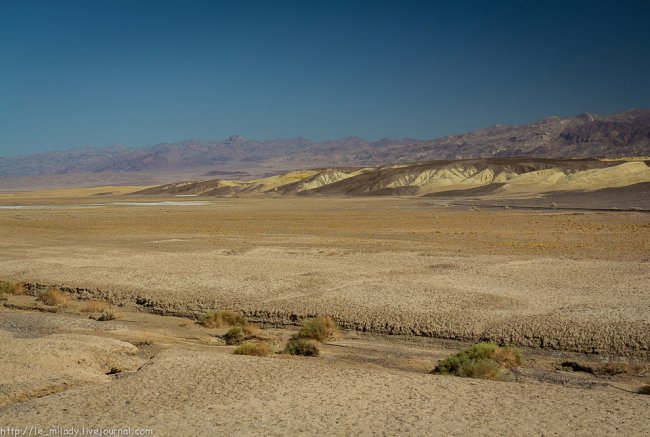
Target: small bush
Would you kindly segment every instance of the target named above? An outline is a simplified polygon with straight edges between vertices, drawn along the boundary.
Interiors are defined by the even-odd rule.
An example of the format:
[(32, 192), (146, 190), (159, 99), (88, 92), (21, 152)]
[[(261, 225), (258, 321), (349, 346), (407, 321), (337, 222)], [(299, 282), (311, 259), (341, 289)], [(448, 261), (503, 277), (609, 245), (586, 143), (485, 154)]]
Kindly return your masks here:
[(88, 300), (82, 304), (81, 312), (92, 313), (97, 313), (102, 312), (108, 309), (109, 305), (105, 302), (100, 300)]
[(223, 326), (245, 326), (247, 323), (247, 318), (232, 311), (218, 311), (214, 312), (210, 311), (201, 316), (198, 322), (203, 326), (209, 328), (217, 328)]
[(46, 305), (53, 306), (60, 306), (68, 303), (68, 297), (62, 292), (54, 287), (49, 287), (46, 291), (41, 294), (38, 299)]
[(273, 352), (272, 347), (267, 343), (260, 343), (244, 342), (233, 351), (233, 354), (239, 355), (262, 356), (270, 356)]
[(494, 352), (494, 360), (498, 363), (505, 367), (510, 368), (519, 367), (522, 363), (522, 356), (521, 351), (517, 348), (508, 346), (506, 347), (497, 347)]
[(11, 295), (21, 295), (26, 294), (25, 287), (21, 284), (17, 282), (11, 281), (0, 281), (0, 294)]
[(310, 356), (319, 356), (320, 352), (320, 348), (318, 342), (314, 340), (305, 339), (299, 338), (291, 338), (287, 343), (284, 350), (285, 353), (293, 355)]
[(258, 331), (256, 327), (252, 325), (247, 325), (243, 326), (233, 326), (227, 333), (223, 335), (223, 339), (224, 339), (227, 345), (231, 345), (238, 344), (255, 336), (255, 332)]
[(623, 362), (610, 362), (604, 364), (596, 369), (595, 373), (601, 375), (614, 376), (622, 374), (630, 374), (637, 373), (641, 371), (641, 367), (637, 365), (632, 364)]
[(115, 320), (116, 316), (113, 312), (109, 310), (105, 310), (95, 320), (100, 321), (108, 321)]
[(6, 301), (8, 299), (6, 293), (5, 293), (1, 291), (0, 292), (0, 301)]
[(338, 328), (333, 320), (329, 317), (319, 317), (317, 318), (309, 319), (304, 321), (302, 327), (296, 335), (296, 339), (311, 339), (319, 341), (324, 341), (339, 334)]
[(445, 374), (449, 374), (457, 376), (484, 379), (503, 379), (502, 369), (515, 367), (521, 364), (522, 360), (521, 353), (518, 349), (510, 347), (499, 348), (495, 343), (482, 342), (462, 350), (458, 353), (447, 358), (439, 362), (437, 366), (432, 370), (432, 373)]

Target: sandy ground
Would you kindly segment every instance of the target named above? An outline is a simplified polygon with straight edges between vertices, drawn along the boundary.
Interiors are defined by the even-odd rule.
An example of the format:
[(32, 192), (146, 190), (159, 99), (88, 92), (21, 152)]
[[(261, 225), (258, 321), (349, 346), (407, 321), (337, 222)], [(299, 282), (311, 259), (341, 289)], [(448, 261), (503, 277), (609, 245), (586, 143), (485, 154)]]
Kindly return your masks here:
[[(371, 435), (567, 435), (646, 435), (650, 430), (650, 397), (630, 392), (644, 379), (632, 375), (601, 377), (557, 370), (553, 366), (568, 357), (587, 363), (593, 358), (568, 354), (561, 357), (525, 350), (526, 363), (509, 382), (471, 380), (425, 373), (436, 361), (451, 352), (454, 345), (350, 333), (327, 343), (319, 359), (277, 355), (267, 358), (236, 356), (218, 338), (226, 329), (208, 329), (175, 317), (154, 316), (125, 310), (118, 311), (118, 321), (94, 322), (69, 307), (54, 314), (14, 310), (0, 311), (0, 332), (3, 336), (3, 345), (0, 408), (0, 426), (24, 428), (100, 429), (151, 429), (157, 435), (292, 435), (296, 434)], [(263, 331), (279, 348), (290, 332), (272, 329)], [(27, 296), (9, 299), (25, 308), (35, 305)]]
[(423, 199), (221, 199), (209, 204), (140, 206), (113, 205), (109, 198), (104, 206), (82, 208), (72, 205), (50, 209), (0, 210), (0, 275), (22, 281), (71, 287), (83, 294), (93, 293), (119, 304), (137, 304), (160, 312), (198, 315), (212, 308), (242, 310), (258, 322), (291, 323), (313, 314), (331, 314), (343, 327), (361, 330), (471, 340), (484, 338), (525, 346), (541, 346), (564, 350), (647, 356), (650, 346), (650, 215), (641, 213), (586, 213), (453, 210)]
[[(647, 371), (634, 379), (611, 380), (570, 378), (555, 368), (566, 357), (603, 363), (614, 359), (647, 367), (650, 339), (650, 215), (636, 212), (616, 213), (495, 210), (474, 211), (449, 207), (430, 199), (219, 199), (189, 207), (172, 204), (125, 206), (123, 197), (98, 196), (90, 198), (53, 199), (23, 198), (4, 202), (49, 208), (0, 209), (0, 276), (42, 286), (52, 283), (69, 289), (77, 298), (101, 297), (117, 305), (122, 314), (115, 322), (95, 322), (71, 309), (55, 314), (7, 309), (0, 312), (0, 331), (4, 355), (0, 360), (0, 426), (44, 426), (151, 427), (160, 435), (271, 434), (395, 434), (648, 435), (650, 397), (614, 388), (610, 383), (631, 392), (648, 381)], [(144, 314), (138, 310), (193, 316), (210, 309), (234, 309), (267, 326), (290, 327), (311, 314), (330, 314), (349, 332), (317, 359), (282, 357), (260, 358), (233, 356), (215, 335), (185, 319)], [(461, 344), (441, 345), (429, 337), (470, 342), (485, 338), (526, 347), (530, 367), (512, 382), (475, 381), (430, 375), (425, 371)], [(9, 297), (19, 307), (32, 297)], [(279, 340), (287, 336), (283, 328), (274, 334)], [(151, 202), (151, 198), (127, 198), (131, 201)], [(118, 367), (118, 376), (105, 374)], [(372, 337), (390, 333), (404, 336)]]

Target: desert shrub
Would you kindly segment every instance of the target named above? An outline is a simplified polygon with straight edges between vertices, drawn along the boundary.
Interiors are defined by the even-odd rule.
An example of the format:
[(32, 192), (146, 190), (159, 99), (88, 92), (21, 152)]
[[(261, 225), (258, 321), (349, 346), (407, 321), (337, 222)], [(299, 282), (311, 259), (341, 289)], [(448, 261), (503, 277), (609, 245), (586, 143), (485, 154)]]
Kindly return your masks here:
[(152, 339), (145, 338), (137, 340), (131, 341), (130, 342), (130, 343), (137, 347), (153, 346), (154, 342)]
[(210, 311), (201, 316), (198, 321), (202, 326), (210, 328), (217, 328), (223, 326), (244, 326), (248, 323), (246, 317), (232, 311), (226, 311), (217, 311), (216, 312)]
[(641, 367), (640, 366), (624, 362), (610, 362), (604, 364), (598, 368), (597, 368), (595, 373), (603, 375), (612, 376), (623, 374), (632, 374), (641, 371)]
[(273, 352), (271, 345), (267, 343), (259, 343), (245, 342), (233, 350), (233, 354), (240, 355), (263, 356), (270, 356)]
[(285, 353), (293, 355), (310, 356), (319, 356), (320, 352), (320, 348), (318, 342), (314, 340), (307, 339), (301, 338), (291, 338), (287, 343), (284, 350)]
[(81, 312), (94, 313), (102, 312), (107, 310), (109, 306), (108, 303), (100, 300), (88, 300), (82, 304)]
[(239, 326), (235, 326), (230, 329), (223, 335), (223, 339), (224, 339), (227, 345), (232, 345), (241, 343), (246, 337), (246, 335), (243, 328)]
[(520, 349), (513, 347), (508, 346), (504, 347), (497, 347), (494, 352), (494, 360), (498, 363), (505, 367), (510, 368), (516, 367), (522, 365), (522, 355)]
[(502, 369), (515, 367), (521, 364), (521, 353), (518, 349), (510, 347), (499, 348), (495, 343), (483, 342), (462, 350), (458, 353), (440, 361), (431, 373), (445, 374), (449, 374), (457, 376), (484, 379), (503, 379)]
[(94, 320), (101, 321), (109, 321), (117, 319), (115, 313), (109, 310), (105, 310)]
[(232, 345), (241, 343), (242, 341), (247, 340), (254, 336), (258, 329), (255, 325), (245, 325), (243, 326), (235, 326), (229, 329), (222, 337), (228, 345)]
[(19, 295), (26, 294), (25, 287), (21, 284), (17, 282), (11, 281), (0, 281), (0, 294), (11, 295)]
[(335, 323), (331, 318), (326, 316), (327, 317), (319, 317), (305, 320), (300, 330), (296, 335), (296, 339), (311, 339), (319, 341), (324, 341), (334, 336), (338, 335), (338, 328)]
[(4, 292), (0, 291), (0, 301), (4, 301), (7, 300), (7, 296)]
[(66, 304), (69, 300), (67, 296), (62, 292), (54, 287), (50, 287), (37, 298), (46, 305), (53, 306), (58, 306)]

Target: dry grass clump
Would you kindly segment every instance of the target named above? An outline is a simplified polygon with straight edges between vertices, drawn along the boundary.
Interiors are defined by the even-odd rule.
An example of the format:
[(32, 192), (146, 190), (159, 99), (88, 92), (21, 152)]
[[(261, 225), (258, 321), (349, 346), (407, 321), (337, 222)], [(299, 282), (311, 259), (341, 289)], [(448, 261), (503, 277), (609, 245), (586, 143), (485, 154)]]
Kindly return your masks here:
[(90, 313), (97, 313), (105, 311), (109, 308), (109, 304), (107, 302), (99, 300), (88, 300), (82, 304), (81, 312)]
[(318, 356), (320, 352), (319, 342), (327, 340), (338, 335), (339, 330), (335, 322), (328, 316), (304, 320), (301, 328), (297, 334), (291, 337), (287, 343), (283, 352), (291, 355), (314, 356)]
[(338, 326), (330, 317), (326, 316), (324, 317), (319, 317), (305, 320), (301, 328), (295, 337), (298, 339), (313, 339), (321, 342), (331, 338), (339, 334)]
[(251, 339), (256, 337), (257, 327), (253, 325), (245, 325), (243, 326), (235, 326), (229, 329), (222, 337), (225, 341), (227, 345), (233, 345), (241, 343), (243, 341)]
[(624, 374), (635, 374), (640, 372), (644, 369), (642, 366), (625, 362), (608, 362), (596, 369), (595, 373), (600, 375), (613, 376)]
[(46, 291), (39, 295), (38, 299), (46, 305), (53, 306), (61, 306), (67, 304), (69, 300), (68, 296), (59, 290), (54, 287), (49, 287)]
[(13, 281), (0, 281), (0, 295), (21, 295), (26, 294), (26, 289), (21, 283)]
[(244, 342), (233, 351), (233, 354), (239, 355), (260, 356), (270, 356), (273, 352), (272, 346), (267, 343), (260, 343)]
[(500, 380), (505, 378), (503, 370), (521, 365), (522, 360), (521, 353), (517, 348), (507, 347), (502, 348), (491, 342), (482, 342), (462, 350), (458, 353), (440, 361), (430, 373), (447, 374), (456, 376), (483, 379)]
[(319, 356), (320, 352), (320, 347), (318, 342), (314, 340), (298, 338), (291, 338), (287, 343), (283, 352), (292, 355), (311, 356)]
[(233, 311), (222, 310), (224, 311), (210, 311), (206, 313), (199, 318), (198, 323), (207, 328), (217, 328), (223, 326), (247, 326), (247, 318)]

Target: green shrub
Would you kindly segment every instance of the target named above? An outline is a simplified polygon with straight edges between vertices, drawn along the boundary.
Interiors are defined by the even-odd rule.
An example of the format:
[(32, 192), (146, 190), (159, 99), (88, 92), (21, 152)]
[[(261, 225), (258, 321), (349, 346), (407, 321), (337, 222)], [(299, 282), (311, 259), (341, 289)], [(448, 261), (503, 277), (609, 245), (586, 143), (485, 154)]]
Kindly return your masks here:
[(247, 325), (243, 326), (235, 326), (229, 329), (222, 337), (228, 345), (238, 344), (245, 340), (255, 337), (255, 333), (259, 330), (256, 326), (252, 325)]
[(243, 328), (239, 326), (235, 326), (230, 329), (223, 335), (223, 339), (224, 339), (227, 345), (232, 345), (237, 344), (243, 341), (246, 337), (246, 335)]
[(440, 361), (431, 373), (445, 374), (449, 374), (457, 376), (484, 379), (503, 379), (503, 368), (511, 368), (520, 365), (522, 361), (521, 353), (517, 348), (509, 347), (500, 348), (494, 343), (482, 342), (462, 350), (458, 353)]
[(217, 328), (223, 326), (244, 326), (248, 323), (246, 317), (232, 311), (223, 310), (214, 312), (210, 311), (201, 316), (198, 321), (202, 326), (210, 328)]
[(324, 341), (339, 334), (338, 328), (333, 320), (329, 317), (317, 317), (319, 318), (308, 319), (304, 321), (302, 327), (296, 335), (296, 339), (311, 339), (319, 341)]
[(233, 351), (233, 354), (239, 355), (262, 356), (270, 356), (273, 352), (271, 345), (267, 343), (260, 343), (244, 342)]
[(320, 352), (320, 348), (318, 342), (314, 340), (299, 338), (291, 338), (287, 343), (284, 350), (285, 353), (293, 355), (310, 356), (319, 356)]

